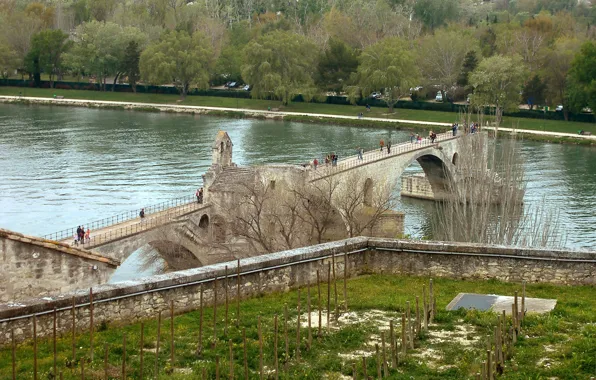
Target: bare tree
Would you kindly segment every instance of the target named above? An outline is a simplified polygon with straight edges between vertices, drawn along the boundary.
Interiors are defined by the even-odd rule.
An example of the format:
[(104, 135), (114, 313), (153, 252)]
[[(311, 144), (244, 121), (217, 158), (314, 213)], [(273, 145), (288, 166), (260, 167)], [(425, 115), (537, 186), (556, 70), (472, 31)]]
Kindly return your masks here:
[(301, 212), (297, 215), (301, 220), (309, 226), (316, 243), (323, 243), (325, 235), (328, 230), (338, 218), (338, 212), (332, 203), (339, 184), (339, 182), (331, 177), (327, 177), (308, 186), (292, 190), (301, 203)]
[(516, 138), (509, 138), (494, 140), (488, 145), (486, 140), (488, 136), (480, 135), (475, 138), (461, 139), (455, 173), (449, 185), (449, 198), (437, 204), (437, 215), (432, 224), (432, 234), (435, 239), (439, 240), (494, 244), (533, 246), (561, 246), (563, 237), (558, 233), (558, 215), (546, 212), (543, 203), (532, 208), (524, 207), (523, 200), (526, 190), (525, 175), (520, 143)]

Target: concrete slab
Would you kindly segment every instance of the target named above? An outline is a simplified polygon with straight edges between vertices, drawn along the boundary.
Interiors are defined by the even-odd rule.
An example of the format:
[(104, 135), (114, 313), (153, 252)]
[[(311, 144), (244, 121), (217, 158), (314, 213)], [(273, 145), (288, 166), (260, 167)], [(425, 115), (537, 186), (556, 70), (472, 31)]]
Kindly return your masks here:
[[(447, 310), (456, 310), (461, 308), (482, 310), (483, 311), (491, 310), (497, 313), (502, 313), (503, 309), (507, 314), (511, 314), (511, 305), (514, 303), (515, 297), (511, 296), (491, 295), (467, 293), (459, 293), (446, 307)], [(525, 298), (525, 308), (528, 313), (547, 313), (553, 310), (556, 305), (557, 299)], [(518, 297), (518, 303), (521, 310), (521, 297)]]

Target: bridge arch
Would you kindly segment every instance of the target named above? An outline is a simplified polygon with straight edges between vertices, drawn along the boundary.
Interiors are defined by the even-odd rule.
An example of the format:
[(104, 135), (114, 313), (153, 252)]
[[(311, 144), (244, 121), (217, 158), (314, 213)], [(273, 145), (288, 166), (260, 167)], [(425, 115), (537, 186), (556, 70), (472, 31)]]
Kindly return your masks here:
[(457, 163), (459, 156), (457, 152), (455, 152), (452, 157), (452, 161), (451, 161), (453, 165), (457, 165)]
[[(453, 167), (456, 165), (447, 157), (440, 153), (437, 154), (434, 152), (423, 151), (413, 156), (403, 168), (399, 174), (400, 178), (404, 170), (411, 165), (414, 161), (418, 162), (431, 186), (433, 193), (437, 196), (448, 191), (450, 186), (454, 180)], [(453, 160), (457, 162), (457, 152), (453, 154)]]

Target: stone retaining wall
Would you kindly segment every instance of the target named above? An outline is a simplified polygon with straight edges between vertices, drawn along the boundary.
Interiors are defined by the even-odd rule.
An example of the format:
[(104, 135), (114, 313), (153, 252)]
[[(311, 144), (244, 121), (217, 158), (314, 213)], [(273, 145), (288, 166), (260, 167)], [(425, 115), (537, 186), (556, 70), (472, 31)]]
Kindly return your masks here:
[[(336, 254), (336, 272), (340, 277), (344, 272), (344, 257), (347, 257), (348, 273), (350, 277), (368, 273), (390, 273), (402, 275), (464, 279), (497, 279), (505, 281), (522, 281), (574, 285), (596, 285), (596, 252), (559, 251), (465, 244), (451, 244), (436, 242), (419, 242), (359, 237), (341, 241), (254, 257), (241, 260), (241, 297), (247, 298), (270, 292), (281, 292), (316, 281), (317, 269), (325, 280), (332, 254)], [(208, 305), (213, 302), (214, 277), (218, 278), (218, 303), (223, 301), (226, 267), (230, 276), (227, 282), (231, 297), (236, 298), (236, 262), (229, 262), (117, 284), (103, 285), (94, 288), (94, 319), (96, 326), (104, 321), (113, 324), (123, 324), (156, 317), (158, 311), (168, 311), (170, 300), (174, 302), (176, 313), (198, 309), (200, 288), (204, 288), (204, 302)], [(18, 341), (30, 338), (32, 333), (32, 315), (37, 314), (39, 336), (51, 336), (52, 310), (57, 307), (58, 332), (62, 335), (69, 334), (72, 324), (72, 302), (77, 305), (75, 312), (77, 331), (89, 329), (90, 309), (88, 291), (82, 291), (62, 295), (53, 299), (34, 299), (18, 304), (0, 304), (0, 345), (9, 344), (12, 329)]]

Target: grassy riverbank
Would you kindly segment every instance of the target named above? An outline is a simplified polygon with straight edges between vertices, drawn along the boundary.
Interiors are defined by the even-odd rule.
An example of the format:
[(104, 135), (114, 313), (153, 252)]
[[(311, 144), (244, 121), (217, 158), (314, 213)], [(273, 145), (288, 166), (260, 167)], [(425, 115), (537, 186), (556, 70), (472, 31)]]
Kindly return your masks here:
[[(19, 95), (37, 97), (51, 97), (55, 94), (62, 95), (66, 98), (129, 102), (135, 102), (219, 107), (240, 108), (251, 110), (266, 110), (270, 107), (277, 108), (281, 111), (353, 116), (361, 112), (365, 113), (365, 119), (349, 121), (351, 125), (373, 124), (377, 126), (384, 126), (382, 122), (366, 121), (366, 117), (413, 120), (450, 123), (458, 121), (458, 113), (403, 109), (398, 109), (393, 113), (388, 113), (386, 108), (373, 107), (370, 112), (366, 112), (363, 107), (355, 106), (309, 103), (292, 103), (286, 106), (281, 106), (279, 102), (255, 99), (199, 96), (190, 96), (181, 101), (177, 95), (153, 94), (142, 94), (88, 91), (8, 87), (0, 87), (0, 95)], [(596, 124), (534, 119), (505, 117), (501, 126), (523, 129), (569, 133), (575, 134), (580, 130), (589, 131), (596, 135)]]
[[(301, 320), (300, 361), (296, 349), (298, 292), (268, 295), (241, 302), (240, 328), (233, 326), (236, 319), (235, 302), (230, 305), (228, 335), (224, 336), (224, 306), (218, 306), (217, 325), (217, 340), (213, 339), (213, 308), (204, 309), (203, 354), (197, 357), (196, 352), (199, 330), (199, 311), (178, 315), (174, 320), (175, 360), (170, 362), (170, 320), (166, 316), (162, 323), (159, 362), (160, 378), (177, 379), (197, 379), (205, 368), (208, 378), (215, 378), (216, 358), (220, 361), (220, 378), (228, 378), (230, 341), (233, 353), (235, 378), (244, 379), (242, 330), (246, 330), (247, 362), (251, 380), (259, 377), (259, 353), (258, 320), (260, 315), (263, 334), (264, 372), (271, 375), (274, 368), (274, 316), (279, 315), (279, 369), (283, 370), (286, 357), (283, 320), (284, 304), (288, 305), (289, 314), (288, 333), (290, 355), (282, 379), (341, 379), (340, 375), (352, 377), (352, 363), (356, 363), (362, 379), (362, 356), (367, 356), (368, 374), (376, 377), (376, 362), (375, 343), (381, 344), (380, 331), (386, 331), (389, 320), (395, 320), (397, 336), (401, 333), (400, 320), (406, 301), (415, 306), (415, 295), (422, 295), (422, 287), (429, 279), (384, 275), (371, 275), (349, 280), (347, 286), (349, 313), (344, 313), (337, 324), (332, 322), (330, 330), (325, 327), (325, 312), (323, 312), (323, 334), (319, 341), (314, 327), (312, 348), (307, 349), (306, 288), (301, 291)], [(555, 311), (545, 315), (529, 315), (524, 323), (523, 332), (514, 350), (512, 359), (506, 362), (503, 379), (551, 378), (566, 379), (588, 378), (596, 374), (596, 289), (586, 286), (569, 287), (531, 284), (527, 286), (527, 297), (558, 298)], [(473, 378), (486, 354), (486, 340), (496, 323), (496, 314), (462, 310), (455, 312), (444, 311), (447, 303), (460, 292), (470, 292), (509, 295), (520, 289), (520, 285), (493, 281), (463, 281), (435, 279), (438, 313), (428, 332), (421, 334), (413, 350), (409, 350), (396, 369), (390, 369), (391, 378), (460, 379)], [(129, 378), (139, 378), (140, 364), (140, 324), (121, 326), (102, 324), (95, 335), (95, 361), (85, 361), (86, 378), (102, 377), (104, 370), (104, 344), (108, 345), (108, 371), (111, 378), (118, 378), (122, 370), (123, 336), (126, 335), (126, 371)], [(80, 359), (89, 357), (89, 334), (78, 335), (76, 339), (76, 364), (71, 368), (72, 349), (70, 335), (65, 333), (57, 342), (59, 372), (63, 371), (64, 379), (81, 379)], [(154, 374), (157, 333), (157, 321), (145, 321), (144, 342), (144, 375)], [(33, 350), (29, 343), (16, 348), (18, 378), (33, 378)], [(51, 340), (43, 340), (38, 343), (39, 378), (48, 379), (53, 364)], [(11, 379), (11, 350), (0, 350), (0, 379)], [(318, 304), (316, 286), (311, 289), (312, 305)], [(327, 289), (323, 284), (321, 303), (325, 309)], [(343, 302), (343, 284), (338, 280), (339, 301)], [(318, 315), (313, 312), (313, 323), (317, 325)], [(331, 311), (335, 307), (331, 289)]]

